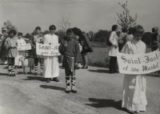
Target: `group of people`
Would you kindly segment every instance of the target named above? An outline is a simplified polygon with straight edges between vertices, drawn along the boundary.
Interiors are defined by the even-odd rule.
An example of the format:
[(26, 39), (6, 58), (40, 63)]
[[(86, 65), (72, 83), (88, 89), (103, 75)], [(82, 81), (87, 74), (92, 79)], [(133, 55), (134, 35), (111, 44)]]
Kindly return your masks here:
[[(135, 28), (133, 27), (128, 28), (128, 30), (125, 28), (121, 28), (121, 27), (117, 25), (113, 25), (112, 27), (112, 31), (111, 31), (109, 39), (107, 40), (109, 45), (109, 53), (108, 55), (110, 56), (109, 69), (110, 73), (116, 73), (118, 72), (117, 59), (117, 54), (118, 52), (122, 52), (124, 45), (128, 42), (129, 42), (133, 41), (135, 30)], [(144, 32), (141, 36), (141, 40), (145, 43), (147, 52), (153, 51), (157, 50), (160, 46), (160, 39), (159, 28), (157, 27), (153, 27), (152, 30), (152, 32)]]
[[(75, 71), (79, 64), (80, 64), (82, 60), (83, 68), (88, 68), (88, 64), (87, 53), (93, 51), (89, 42), (84, 33), (78, 28), (74, 27), (67, 30), (64, 38), (60, 40), (56, 32), (56, 25), (51, 25), (48, 32), (44, 34), (39, 26), (35, 28), (31, 38), (25, 38), (22, 33), (19, 32), (18, 35), (16, 30), (9, 30), (8, 32), (6, 28), (2, 28), (2, 34), (0, 40), (0, 52), (1, 60), (8, 63), (8, 72), (9, 76), (16, 76), (16, 70), (15, 72), (16, 67), (22, 66), (25, 73), (25, 68), (26, 66), (30, 67), (30, 73), (34, 69), (35, 73), (41, 72), (46, 80), (48, 82), (52, 80), (57, 82), (59, 81), (58, 77), (60, 72), (59, 67), (59, 56), (43, 56), (37, 55), (36, 50), (36, 43), (51, 45), (59, 45), (59, 51), (63, 59), (62, 65), (65, 70), (66, 87), (65, 91), (68, 93), (70, 92), (77, 93), (76, 84), (76, 80)], [(150, 47), (142, 40), (144, 33), (144, 28), (140, 25), (136, 25), (135, 27), (129, 28), (129, 30), (122, 29), (122, 31), (118, 25), (112, 25), (112, 31), (109, 38), (110, 46), (109, 54), (110, 58), (110, 63), (109, 68), (111, 73), (115, 73), (118, 72), (117, 57), (118, 52), (129, 54), (142, 54), (147, 52)], [(123, 84), (122, 107), (127, 109), (133, 113), (137, 113), (141, 111), (146, 111), (147, 102), (146, 93), (146, 79), (144, 75), (131, 75), (127, 74), (129, 75), (125, 75)], [(152, 46), (155, 48), (150, 50), (155, 50), (158, 48), (160, 39), (159, 40), (158, 28), (153, 28), (153, 36), (157, 46)], [(31, 49), (23, 51), (24, 50), (18, 50), (18, 45), (23, 44), (27, 44), (28, 42), (31, 46)], [(26, 64), (26, 59), (28, 61)]]
[[(135, 27), (129, 28), (128, 33), (126, 30), (125, 32), (117, 25), (113, 25), (112, 27), (112, 31), (109, 38), (109, 42), (111, 43), (109, 52), (110, 60), (110, 65), (109, 70), (110, 68), (110, 73), (114, 73), (118, 72), (117, 59), (117, 53), (119, 52), (127, 54), (142, 54), (160, 49), (160, 38), (157, 27), (154, 27), (152, 30), (153, 33), (152, 34), (153, 43), (151, 46), (149, 45), (144, 41), (148, 40), (144, 38), (144, 30), (142, 26), (140, 25), (136, 25)], [(142, 112), (146, 111), (147, 102), (146, 93), (146, 77), (143, 75), (135, 75), (125, 74), (123, 82), (123, 86), (122, 103), (122, 107), (126, 109), (131, 112), (131, 113), (136, 114), (142, 111)], [(122, 30), (122, 34), (121, 32)]]
[[(9, 30), (6, 29), (8, 28), (2, 28), (2, 34), (0, 40), (0, 53), (1, 61), (8, 65), (8, 75), (11, 76), (16, 76), (16, 69), (22, 67), (25, 74), (26, 72), (26, 67), (29, 67), (31, 73), (40, 74), (44, 76), (44, 78), (47, 82), (54, 81), (58, 82), (59, 80), (59, 76), (60, 72), (59, 68), (60, 64), (60, 56), (63, 58), (62, 65), (64, 67), (66, 76), (66, 92), (72, 92), (76, 93), (77, 92), (76, 87), (76, 83), (75, 70), (82, 66), (82, 68), (87, 69), (88, 67), (88, 61), (87, 54), (88, 52), (92, 52), (92, 49), (88, 39), (84, 33), (78, 28), (74, 27), (75, 28), (69, 28), (66, 32), (65, 37), (60, 39), (56, 33), (56, 27), (55, 25), (51, 25), (50, 27), (49, 25), (49, 30), (47, 33), (43, 33), (41, 29), (41, 27), (37, 26), (30, 37), (24, 36), (23, 33), (19, 32), (17, 34), (17, 31), (13, 29)], [(50, 56), (37, 55), (36, 46), (38, 44), (45, 44), (55, 46), (59, 46), (58, 52), (59, 50), (60, 54), (61, 55)], [(30, 49), (26, 50), (19, 50), (19, 47), (27, 44), (31, 45), (30, 46)]]

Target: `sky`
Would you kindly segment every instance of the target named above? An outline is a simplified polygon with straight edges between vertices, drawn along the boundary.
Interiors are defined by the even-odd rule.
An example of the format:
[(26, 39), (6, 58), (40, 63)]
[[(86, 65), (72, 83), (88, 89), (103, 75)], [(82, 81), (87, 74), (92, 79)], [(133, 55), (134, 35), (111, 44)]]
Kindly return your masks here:
[[(9, 20), (17, 27), (19, 31), (27, 33), (28, 32), (32, 32), (35, 27), (37, 26), (41, 26), (43, 30), (49, 29), (48, 28), (48, 26), (52, 24), (56, 25), (58, 29), (60, 29), (62, 24), (62, 19), (66, 20), (71, 23), (71, 27), (75, 26), (79, 27), (83, 30), (88, 31), (93, 30), (91, 31), (96, 31), (100, 29), (105, 29), (110, 30), (110, 29), (112, 25), (117, 23), (117, 18), (116, 14), (117, 12), (121, 12), (121, 9), (117, 2), (125, 2), (125, 0), (0, 0), (0, 27), (2, 26), (4, 21)], [(128, 6), (130, 10), (132, 15), (138, 14), (137, 23), (143, 25), (146, 31), (150, 31), (153, 26), (159, 26), (160, 28), (160, 0), (128, 0)]]

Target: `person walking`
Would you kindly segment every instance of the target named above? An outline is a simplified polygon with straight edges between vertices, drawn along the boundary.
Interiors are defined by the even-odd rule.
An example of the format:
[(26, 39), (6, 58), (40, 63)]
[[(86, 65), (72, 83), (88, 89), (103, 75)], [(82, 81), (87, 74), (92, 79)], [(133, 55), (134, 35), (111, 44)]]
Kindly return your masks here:
[[(58, 82), (59, 82), (58, 75), (59, 77), (59, 71), (60, 73), (59, 68), (59, 66), (58, 55), (54, 56), (45, 56), (44, 59), (44, 78), (46, 78), (48, 83), (50, 81), (52, 80)], [(44, 36), (44, 44), (48, 44), (54, 46), (58, 46), (59, 44), (59, 39), (57, 35), (55, 34), (56, 28), (56, 26), (55, 25), (51, 25), (49, 28), (49, 33)]]
[[(130, 75), (128, 74), (124, 76), (123, 85), (122, 105), (122, 107), (127, 109), (128, 110), (133, 114), (136, 114), (140, 112), (141, 111), (146, 111), (147, 102), (146, 93), (146, 79), (144, 75)], [(133, 54), (131, 55), (138, 54), (142, 54), (146, 53), (146, 46), (144, 42), (142, 41), (141, 40), (144, 30), (142, 26), (140, 25), (138, 25), (134, 27), (133, 38), (133, 40), (132, 41), (128, 41), (122, 50), (122, 53), (129, 54)]]
[(119, 36), (118, 38), (119, 26), (117, 25), (113, 25), (112, 27), (112, 31), (109, 38), (109, 41), (111, 44), (109, 52), (110, 59), (109, 66), (109, 71), (110, 73), (114, 73), (118, 72), (117, 59), (117, 54), (119, 50), (118, 46), (118, 42)]
[(11, 76), (16, 76), (15, 65), (15, 58), (17, 55), (17, 43), (16, 30), (10, 30), (9, 32), (9, 36), (6, 40), (5, 42), (5, 46), (7, 50), (8, 64), (8, 75)]
[(80, 58), (78, 58), (80, 53), (79, 45), (77, 40), (75, 40), (75, 35), (73, 31), (73, 29), (68, 29), (67, 31), (67, 35), (63, 43), (61, 43), (60, 47), (60, 51), (61, 53), (64, 57), (64, 64), (66, 79), (66, 90), (64, 90), (68, 93), (71, 92), (75, 93), (77, 92), (76, 83), (75, 68), (75, 67), (78, 63), (78, 59)]
[(17, 43), (17, 48), (18, 52), (16, 57), (15, 60), (15, 66), (20, 67), (22, 67), (23, 61), (24, 63), (25, 55), (25, 50), (19, 50), (18, 47), (23, 46), (27, 43), (26, 42), (24, 38), (23, 37), (23, 33), (19, 32), (18, 34)]
[(4, 27), (2, 29), (2, 35), (0, 37), (0, 56), (2, 63), (3, 64), (7, 64), (8, 63), (7, 58), (7, 52), (6, 54), (7, 51), (5, 47), (5, 42), (8, 36), (8, 29)]
[(73, 30), (74, 34), (78, 37), (79, 43), (82, 48), (81, 52), (82, 60), (82, 68), (84, 69), (88, 69), (88, 53), (93, 51), (92, 47), (88, 38), (86, 34), (82, 32), (79, 28), (74, 27), (72, 30)]

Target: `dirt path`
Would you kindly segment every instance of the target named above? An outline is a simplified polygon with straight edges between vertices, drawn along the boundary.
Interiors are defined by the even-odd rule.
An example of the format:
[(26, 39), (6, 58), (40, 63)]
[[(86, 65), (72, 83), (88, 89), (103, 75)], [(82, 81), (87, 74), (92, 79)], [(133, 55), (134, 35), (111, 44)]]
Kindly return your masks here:
[[(53, 82), (47, 83), (41, 80), (39, 76), (19, 74), (16, 78), (6, 76), (6, 69), (4, 69), (4, 66), (0, 66), (0, 74), (1, 72), (0, 79), (0, 114), (127, 114), (127, 111), (122, 110), (120, 106), (121, 102), (123, 75), (117, 74), (112, 75), (107, 73), (107, 70), (103, 68), (90, 67), (89, 70), (77, 70), (77, 78), (78, 94), (66, 94), (64, 91), (65, 84), (64, 77), (64, 72), (65, 71), (61, 70), (60, 81), (59, 83)], [(147, 84), (148, 88), (147, 92), (148, 100), (149, 104), (147, 110), (144, 114), (160, 114), (160, 77), (151, 77), (147, 76)]]

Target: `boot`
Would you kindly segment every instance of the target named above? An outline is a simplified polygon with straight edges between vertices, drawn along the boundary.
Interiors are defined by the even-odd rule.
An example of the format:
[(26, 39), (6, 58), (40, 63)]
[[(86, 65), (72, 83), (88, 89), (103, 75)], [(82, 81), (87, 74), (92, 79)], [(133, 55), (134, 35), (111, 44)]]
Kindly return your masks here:
[(12, 76), (12, 71), (11, 73), (12, 69), (11, 66), (8, 66), (8, 76)]
[(74, 76), (72, 76), (71, 83), (71, 90), (73, 93), (77, 93), (76, 82), (76, 77)]
[(66, 87), (65, 92), (67, 93), (71, 92), (71, 79), (69, 75), (67, 78), (66, 76)]
[(11, 76), (15, 77), (16, 75), (16, 73), (15, 66), (12, 66), (11, 75)]
[(36, 66), (34, 67), (35, 75), (39, 74), (38, 73), (38, 66)]

